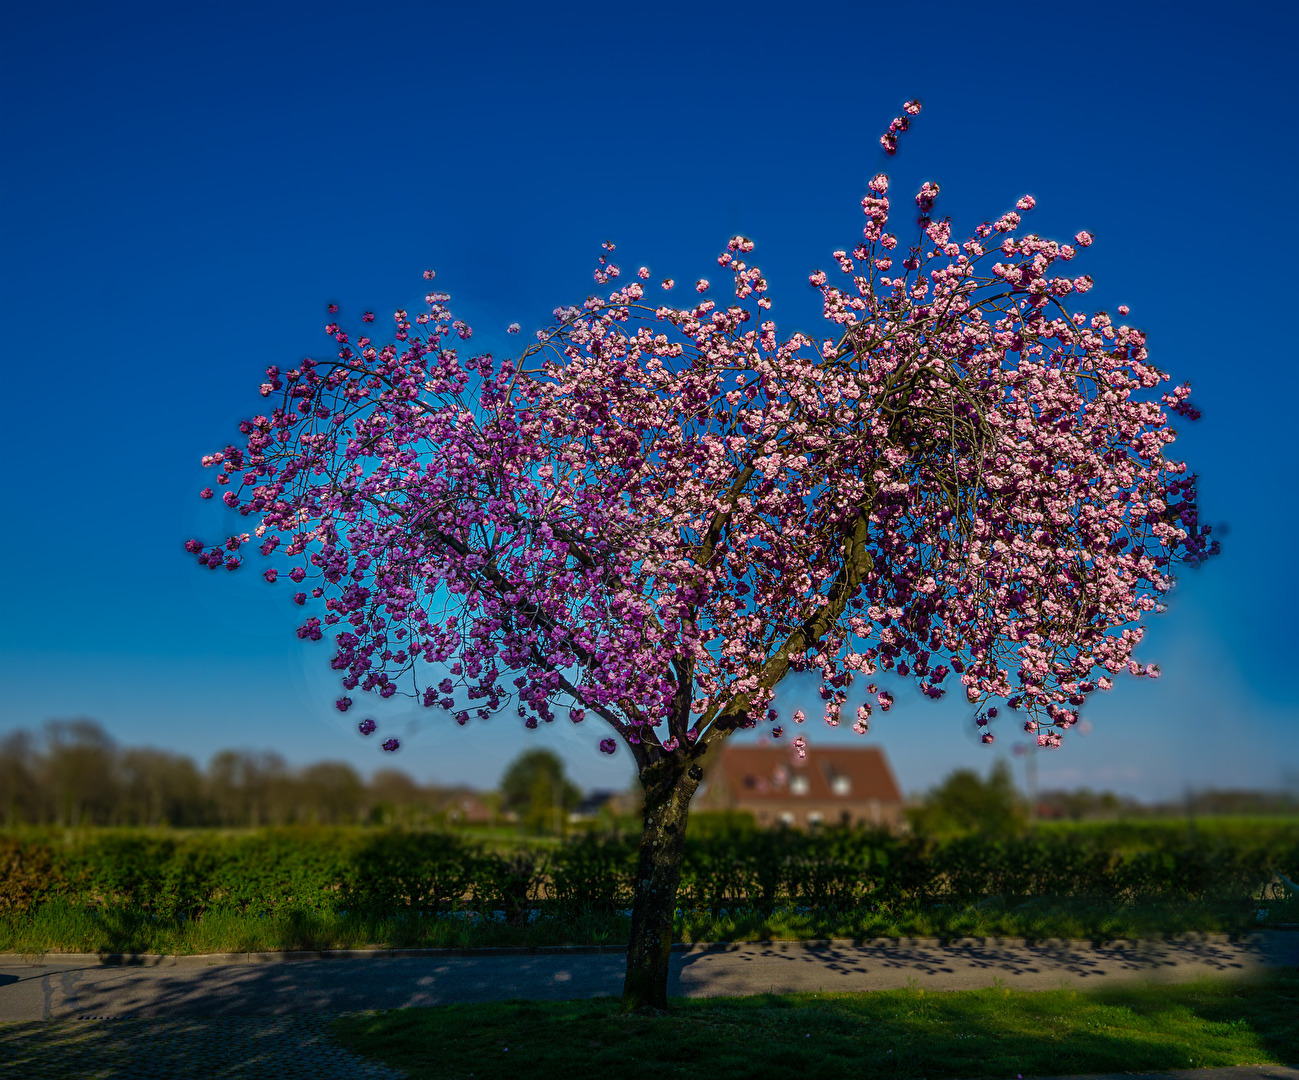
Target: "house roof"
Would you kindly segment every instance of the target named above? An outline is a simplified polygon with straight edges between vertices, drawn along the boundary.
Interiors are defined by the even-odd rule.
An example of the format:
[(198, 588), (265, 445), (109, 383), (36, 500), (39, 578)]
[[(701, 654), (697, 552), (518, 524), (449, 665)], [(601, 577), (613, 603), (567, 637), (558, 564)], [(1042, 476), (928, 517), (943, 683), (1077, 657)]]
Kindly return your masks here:
[[(803, 759), (792, 748), (784, 746), (727, 745), (723, 746), (715, 766), (717, 780), (726, 786), (737, 801), (786, 801), (795, 796), (800, 800), (850, 803), (877, 800), (881, 803), (902, 803), (903, 797), (883, 751), (877, 747), (808, 747)], [(791, 785), (795, 777), (806, 777), (807, 791), (795, 794)]]

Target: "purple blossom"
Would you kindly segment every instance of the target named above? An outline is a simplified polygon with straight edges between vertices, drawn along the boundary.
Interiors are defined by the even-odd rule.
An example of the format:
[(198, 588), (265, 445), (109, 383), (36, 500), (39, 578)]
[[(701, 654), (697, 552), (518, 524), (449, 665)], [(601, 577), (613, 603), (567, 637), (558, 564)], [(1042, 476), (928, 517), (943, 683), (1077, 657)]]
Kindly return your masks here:
[[(1008, 212), (957, 244), (950, 220), (928, 220), (940, 188), (930, 181), (915, 195), (929, 243), (899, 250), (885, 175), (877, 175), (861, 204), (865, 226), (812, 281), (826, 323), (813, 335), (776, 332), (766, 278), (750, 261), (753, 243), (737, 236), (717, 259), (719, 281), (678, 307), (643, 304), (647, 268), (626, 286), (605, 257), (596, 278), (608, 293), (560, 308), (525, 359), (468, 353), (471, 329), (452, 315), (447, 293), (428, 292), (423, 312), (394, 311), (393, 338), (377, 342), (329, 322), (332, 357), (266, 368), (265, 413), (239, 423), (247, 443), (204, 456), (228, 505), (251, 527), (226, 543), (233, 553), (255, 533), (264, 556), (283, 548), (298, 586), (310, 572), (324, 611), (297, 628), (300, 639), (333, 639), (332, 665), (346, 690), (418, 696), (419, 663), (449, 667), (453, 677), (423, 691), (423, 704), (451, 710), (463, 692), (478, 719), (515, 705), (525, 726), (540, 726), (568, 703), (572, 720), (607, 715), (642, 757), (711, 740), (719, 707), (743, 692), (749, 700), (727, 731), (778, 718), (760, 671), (820, 672), (828, 720), (837, 724), (854, 673), (894, 672), (934, 699), (958, 684), (987, 726), (994, 698), (1067, 730), (1092, 691), (1112, 684), (1093, 670), (1157, 675), (1132, 657), (1145, 617), (1182, 563), (1196, 564), (1218, 549), (1200, 520), (1193, 472), (1167, 457), (1170, 415), (1193, 415), (1188, 386), (1165, 389), (1142, 332), (1097, 311), (1069, 310), (1093, 281), (1061, 274), (1076, 249), (1020, 230), (1021, 213)], [(887, 424), (877, 413), (900, 369), (920, 369), (942, 355), (944, 378), (919, 380), (907, 405)], [(845, 572), (848, 598), (815, 642), (794, 636)], [(920, 109), (908, 101), (883, 141), (892, 152)], [(185, 548), (208, 568), (239, 564), (192, 540)], [(843, 508), (861, 508), (859, 545), (845, 546)], [(893, 327), (877, 356), (859, 354), (883, 325)], [(894, 698), (871, 683), (868, 701), (887, 712)], [(699, 559), (700, 537), (712, 536), (713, 558)], [(770, 655), (771, 642), (791, 642), (787, 655)], [(1085, 564), (1086, 574), (1047, 568)]]

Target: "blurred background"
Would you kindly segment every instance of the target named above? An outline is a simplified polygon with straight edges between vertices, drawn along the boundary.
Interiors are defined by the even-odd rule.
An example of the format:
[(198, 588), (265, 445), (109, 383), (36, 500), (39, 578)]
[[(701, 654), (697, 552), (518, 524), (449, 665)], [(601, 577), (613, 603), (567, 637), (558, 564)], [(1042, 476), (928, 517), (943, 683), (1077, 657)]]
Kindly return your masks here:
[[(1224, 554), (1184, 577), (1139, 652), (1165, 675), (1098, 694), (1061, 751), (1017, 755), (1012, 730), (980, 747), (962, 701), (929, 702), (904, 685), (870, 732), (913, 802), (957, 773), (1022, 793), (1109, 792), (1109, 809), (1289, 798), (1299, 789), (1299, 714), (1290, 652), (1295, 589), (1283, 546), (1294, 533), (1290, 260), (1296, 244), (1293, 44), (1298, 16), (1288, 4), (1105, 4), (1031, 12), (937, 2), (919, 13), (854, 5), (490, 5), (227, 3), (107, 3), (10, 6), (0, 50), (0, 310), (5, 318), (0, 551), (0, 761), (6, 813), (52, 821), (232, 823), (297, 819), (351, 821), (440, 814), (505, 812), (508, 767), (524, 752), (551, 751), (564, 769), (535, 801), (570, 814), (581, 793), (625, 791), (633, 774), (625, 749), (605, 758), (592, 721), (527, 731), (509, 714), (460, 728), (439, 714), (363, 699), (343, 718), (326, 645), (297, 640), (298, 609), (254, 572), (200, 573), (181, 543), (225, 529), (223, 508), (199, 501), (200, 457), (232, 440), (238, 420), (256, 410), (261, 371), (324, 351), (325, 303), (338, 302), (346, 326), (364, 309), (419, 308), (429, 266), (484, 350), (510, 352), (509, 322), (531, 333), (555, 307), (585, 298), (602, 240), (616, 241), (620, 263), (686, 281), (705, 274), (732, 233), (754, 237), (781, 331), (818, 331), (819, 300), (805, 278), (856, 235), (865, 180), (884, 167), (902, 198), (926, 179), (942, 184), (939, 206), (960, 235), (1033, 193), (1032, 231), (1063, 240), (1086, 227), (1098, 240), (1077, 263), (1096, 280), (1095, 308), (1129, 304), (1159, 366), (1192, 384), (1203, 417), (1173, 448), (1202, 476), (1202, 515), (1223, 538)], [(856, 739), (821, 726), (814, 682), (788, 679), (776, 701), (785, 713), (804, 706), (814, 747)], [(882, 158), (876, 138), (908, 97), (925, 103), (896, 160)], [(360, 714), (403, 737), (394, 757), (354, 733)]]

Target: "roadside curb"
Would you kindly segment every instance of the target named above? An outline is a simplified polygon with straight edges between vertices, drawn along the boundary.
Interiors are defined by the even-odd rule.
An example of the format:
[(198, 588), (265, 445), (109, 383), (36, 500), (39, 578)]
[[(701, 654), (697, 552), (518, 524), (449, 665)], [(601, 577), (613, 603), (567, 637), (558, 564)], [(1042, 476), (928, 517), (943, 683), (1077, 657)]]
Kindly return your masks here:
[[(304, 962), (334, 960), (430, 959), (455, 957), (484, 958), (541, 955), (579, 955), (626, 954), (627, 946), (578, 945), (519, 947), (296, 950), (199, 954), (156, 954), (51, 952), (36, 954), (0, 954), (1, 966), (67, 964), (110, 966), (169, 966), (183, 964), (219, 965)], [(1037, 950), (1139, 949), (1163, 946), (1208, 945), (1246, 946), (1289, 935), (1284, 931), (1262, 931), (1244, 935), (1188, 933), (1156, 938), (1103, 940), (1007, 938), (994, 937), (829, 939), (674, 943), (671, 951), (690, 954), (724, 952), (755, 948), (808, 952), (833, 949), (931, 949), (1010, 948)]]

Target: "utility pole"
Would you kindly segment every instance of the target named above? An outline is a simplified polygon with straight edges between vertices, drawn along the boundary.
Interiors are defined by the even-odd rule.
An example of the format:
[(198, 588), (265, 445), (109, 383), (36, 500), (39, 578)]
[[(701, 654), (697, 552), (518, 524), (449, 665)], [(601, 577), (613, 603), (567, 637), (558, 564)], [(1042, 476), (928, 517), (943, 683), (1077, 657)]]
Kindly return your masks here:
[(1025, 757), (1026, 786), (1028, 802), (1028, 816), (1030, 825), (1035, 824), (1037, 816), (1037, 760), (1036, 753), (1037, 747), (1032, 744), (1018, 743), (1012, 747), (1014, 755)]
[(1037, 789), (1038, 785), (1037, 766), (1037, 746), (1029, 746), (1026, 763), (1026, 773), (1029, 798), (1029, 818), (1030, 824), (1035, 824), (1037, 816)]

